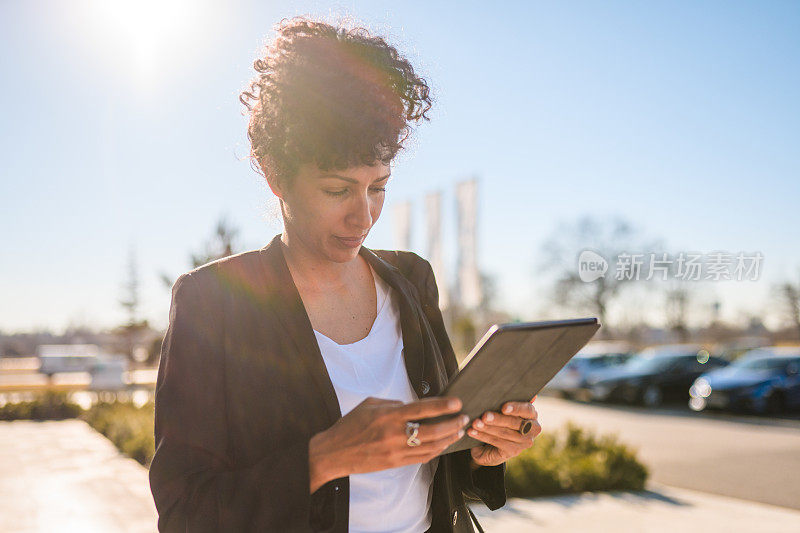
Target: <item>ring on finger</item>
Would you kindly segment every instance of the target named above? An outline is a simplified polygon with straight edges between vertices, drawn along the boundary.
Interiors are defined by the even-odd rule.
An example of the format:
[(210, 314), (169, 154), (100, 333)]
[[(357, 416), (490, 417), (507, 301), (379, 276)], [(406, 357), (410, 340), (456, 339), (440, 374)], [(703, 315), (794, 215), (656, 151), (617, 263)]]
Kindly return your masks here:
[(521, 422), (518, 432), (522, 435), (527, 435), (531, 430), (533, 426), (533, 422), (529, 419), (526, 419)]
[(405, 433), (407, 437), (407, 441), (406, 442), (409, 447), (414, 447), (419, 446), (421, 442), (418, 437), (419, 430), (420, 424), (416, 422), (407, 421), (405, 427)]

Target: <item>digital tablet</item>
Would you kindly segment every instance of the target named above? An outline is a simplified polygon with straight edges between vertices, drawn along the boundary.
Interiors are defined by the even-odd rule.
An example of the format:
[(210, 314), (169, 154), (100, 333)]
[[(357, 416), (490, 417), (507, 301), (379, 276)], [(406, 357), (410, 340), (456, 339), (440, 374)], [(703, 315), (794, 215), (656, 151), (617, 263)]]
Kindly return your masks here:
[[(461, 398), (463, 406), (461, 413), (469, 416), (471, 421), (489, 411), (499, 412), (503, 404), (510, 401), (529, 402), (555, 375), (593, 336), (600, 327), (597, 318), (576, 319), (526, 323), (512, 323), (492, 326), (461, 364), (459, 372), (450, 382), (440, 396)], [(468, 449), (485, 443), (466, 435), (446, 449), (443, 454)], [(420, 420), (419, 423), (431, 423), (451, 417), (451, 415)]]

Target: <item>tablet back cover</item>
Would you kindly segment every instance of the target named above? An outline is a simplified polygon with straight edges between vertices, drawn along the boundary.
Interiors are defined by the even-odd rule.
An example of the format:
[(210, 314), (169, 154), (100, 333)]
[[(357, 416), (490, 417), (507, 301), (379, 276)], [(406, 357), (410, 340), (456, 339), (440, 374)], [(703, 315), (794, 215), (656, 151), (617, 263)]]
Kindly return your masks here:
[[(499, 412), (502, 405), (509, 401), (529, 402), (555, 375), (592, 337), (601, 326), (594, 318), (523, 324), (508, 324), (492, 327), (462, 364), (459, 372), (440, 396), (457, 397), (462, 400), (463, 412), (473, 420), (487, 411)], [(484, 443), (466, 435), (446, 449), (443, 454), (470, 448)], [(429, 418), (426, 422), (435, 421)]]

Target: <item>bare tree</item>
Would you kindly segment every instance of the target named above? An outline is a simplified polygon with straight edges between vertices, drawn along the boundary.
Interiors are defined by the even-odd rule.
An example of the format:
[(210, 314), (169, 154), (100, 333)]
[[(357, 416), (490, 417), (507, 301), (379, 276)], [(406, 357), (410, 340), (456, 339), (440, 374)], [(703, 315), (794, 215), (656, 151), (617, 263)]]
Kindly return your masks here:
[(776, 286), (777, 297), (782, 304), (785, 318), (795, 329), (800, 339), (800, 283), (794, 284), (788, 281)]
[(122, 285), (122, 295), (119, 302), (127, 314), (127, 322), (115, 330), (124, 339), (125, 351), (129, 359), (133, 359), (134, 347), (140, 334), (148, 328), (148, 320), (139, 320), (139, 308), (141, 303), (140, 296), (140, 281), (138, 273), (138, 268), (135, 249), (132, 247), (129, 253), (127, 269), (127, 277)]
[(135, 249), (131, 247), (129, 254), (127, 269), (127, 277), (122, 286), (122, 296), (118, 301), (125, 311), (128, 317), (126, 326), (133, 326), (137, 324), (140, 301), (139, 295), (140, 285)]
[[(201, 252), (190, 254), (190, 261), (192, 269), (218, 259), (232, 255), (237, 252), (238, 246), (237, 238), (239, 230), (230, 225), (226, 218), (223, 215), (218, 221), (213, 234), (204, 244)], [(175, 278), (167, 273), (161, 272), (160, 277), (166, 288), (171, 288), (174, 283)]]
[(619, 218), (602, 221), (586, 215), (573, 223), (562, 223), (550, 236), (542, 246), (542, 259), (538, 266), (538, 270), (556, 276), (551, 297), (556, 305), (595, 314), (604, 326), (602, 335), (608, 336), (611, 331), (606, 321), (609, 305), (634, 278), (617, 277), (612, 270), (590, 282), (585, 282), (580, 277), (578, 267), (578, 257), (583, 250), (592, 250), (610, 263), (623, 253), (630, 253), (636, 250), (654, 249), (658, 243), (642, 244), (638, 235), (629, 222)]
[[(664, 293), (666, 324), (667, 328), (677, 336), (680, 342), (688, 342), (690, 338), (688, 319), (690, 308), (697, 307), (702, 291), (702, 285), (695, 281), (690, 281), (682, 277), (681, 265), (674, 261), (669, 263), (668, 269), (669, 279), (660, 283), (667, 283)], [(718, 307), (715, 307), (716, 311), (718, 314)]]
[(239, 231), (231, 226), (225, 217), (221, 217), (218, 221), (213, 235), (205, 244), (202, 252), (195, 254), (191, 254), (192, 267), (197, 267), (217, 259), (233, 255), (236, 248), (236, 241)]
[(667, 325), (671, 331), (675, 333), (681, 342), (687, 342), (689, 339), (689, 333), (687, 317), (690, 299), (690, 292), (685, 282), (682, 282), (666, 290), (666, 306), (665, 310), (667, 318)]
[(481, 298), (478, 308), (485, 313), (490, 312), (493, 308), (497, 295), (497, 283), (496, 276), (484, 272), (480, 272)]

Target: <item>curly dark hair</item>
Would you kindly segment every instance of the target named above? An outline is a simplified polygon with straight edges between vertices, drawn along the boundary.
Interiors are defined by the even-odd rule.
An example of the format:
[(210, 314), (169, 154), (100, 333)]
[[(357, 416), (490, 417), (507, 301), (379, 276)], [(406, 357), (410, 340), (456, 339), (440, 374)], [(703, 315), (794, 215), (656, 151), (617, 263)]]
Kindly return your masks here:
[(265, 56), (254, 61), (254, 67), (258, 74), (239, 98), (249, 112), (248, 138), (251, 144), (250, 160), (265, 177), (271, 174), (280, 181), (292, 181), (302, 163), (315, 163), (321, 170), (342, 169), (362, 165), (389, 164), (411, 133), (411, 122), (427, 121), (432, 100), (427, 82), (416, 74), (411, 64), (381, 37), (373, 36), (363, 27), (348, 29), (301, 17), (282, 20), (276, 27), (277, 37), (272, 45), (267, 46)]

